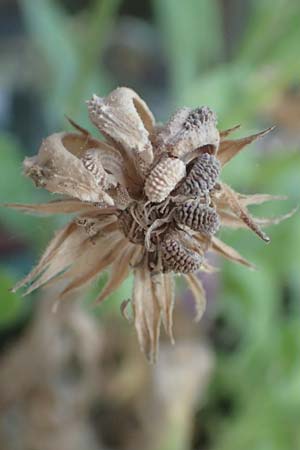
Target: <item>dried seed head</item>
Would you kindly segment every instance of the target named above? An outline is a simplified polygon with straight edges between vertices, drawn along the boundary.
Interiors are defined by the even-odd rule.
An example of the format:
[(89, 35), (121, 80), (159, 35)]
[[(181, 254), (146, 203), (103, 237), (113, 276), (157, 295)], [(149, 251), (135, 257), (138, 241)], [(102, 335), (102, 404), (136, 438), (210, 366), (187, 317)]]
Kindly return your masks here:
[(184, 177), (186, 173), (185, 163), (177, 158), (165, 157), (160, 160), (152, 170), (146, 180), (144, 189), (146, 195), (149, 200), (155, 203), (158, 203), (166, 199), (169, 194)]
[(199, 269), (203, 259), (199, 254), (188, 249), (177, 239), (171, 236), (165, 238), (161, 245), (162, 261), (163, 268), (164, 272), (172, 271), (185, 274), (197, 271)]
[(220, 226), (220, 220), (218, 215), (215, 209), (205, 205), (200, 204), (198, 200), (191, 200), (182, 204), (178, 207), (176, 209), (174, 216), (175, 221), (179, 223), (187, 226), (193, 230), (212, 236), (217, 232)]
[(219, 133), (216, 126), (217, 122), (216, 116), (208, 107), (205, 106), (194, 109), (188, 108), (181, 108), (174, 114), (170, 120), (158, 133), (156, 143), (157, 146), (161, 152), (167, 152), (173, 156), (182, 157), (190, 152), (194, 150), (208, 145), (213, 147), (215, 153), (218, 147), (220, 138)]
[(190, 171), (184, 181), (178, 189), (176, 193), (184, 195), (200, 195), (209, 191), (214, 187), (218, 179), (221, 169), (220, 163), (216, 157), (207, 153), (205, 153), (195, 159), (195, 160)]

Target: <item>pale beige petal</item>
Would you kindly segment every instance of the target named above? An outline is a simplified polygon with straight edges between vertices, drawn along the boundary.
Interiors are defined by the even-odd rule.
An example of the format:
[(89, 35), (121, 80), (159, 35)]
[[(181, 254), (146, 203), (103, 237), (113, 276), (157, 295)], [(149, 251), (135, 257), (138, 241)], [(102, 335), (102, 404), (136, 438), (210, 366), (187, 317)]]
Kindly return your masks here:
[(135, 245), (128, 242), (122, 253), (119, 254), (117, 259), (112, 265), (110, 269), (110, 277), (107, 283), (103, 289), (99, 297), (97, 298), (96, 303), (100, 303), (115, 291), (122, 283), (126, 279), (130, 272), (131, 268), (130, 264), (133, 258), (140, 252), (140, 248)]
[(220, 135), (221, 141), (226, 137), (231, 134), (233, 133), (241, 127), (241, 125), (239, 124), (231, 128), (221, 131), (220, 130)]
[(156, 143), (159, 148), (159, 151), (164, 153), (166, 152), (170, 155), (182, 158), (184, 156), (195, 150), (209, 145), (212, 149), (212, 152), (215, 153), (219, 145), (219, 132), (216, 126), (217, 122), (215, 115), (209, 108), (205, 107), (194, 109), (185, 107), (178, 110), (165, 125), (160, 130), (156, 138)]
[(270, 238), (264, 233), (253, 219), (247, 210), (240, 202), (238, 196), (229, 186), (224, 183), (221, 184), (223, 194), (227, 201), (227, 205), (229, 209), (241, 219), (248, 227), (250, 229), (258, 236), (267, 243), (270, 242)]
[(114, 235), (110, 235), (105, 240), (101, 240), (94, 245), (95, 250), (93, 249), (85, 252), (74, 264), (71, 270), (67, 271), (63, 277), (65, 279), (71, 279), (70, 283), (66, 286), (60, 295), (60, 300), (67, 295), (90, 282), (113, 263), (117, 259), (118, 259), (123, 250), (128, 244), (128, 240), (121, 237), (118, 240)]
[(222, 241), (219, 239), (215, 237), (212, 238), (212, 243), (211, 247), (213, 251), (219, 254), (227, 259), (231, 261), (245, 266), (251, 269), (256, 269), (256, 267), (239, 254), (235, 249), (226, 244)]
[[(57, 200), (54, 200), (47, 203), (33, 204), (23, 204), (15, 203), (5, 204), (5, 206), (10, 208), (19, 210), (27, 213), (36, 214), (61, 214), (78, 213), (82, 213), (91, 211), (95, 211), (99, 212), (99, 207), (92, 203), (84, 202), (74, 199), (61, 199)], [(113, 211), (117, 211), (114, 207), (108, 208), (106, 206), (105, 211), (106, 214)]]
[(212, 265), (206, 260), (204, 260), (201, 265), (201, 272), (204, 272), (210, 274), (215, 273), (220, 271), (220, 269), (219, 268)]
[(113, 204), (113, 200), (104, 192), (96, 177), (88, 170), (84, 166), (80, 158), (84, 152), (82, 149), (88, 139), (86, 136), (73, 133), (55, 133), (43, 141), (38, 153), (35, 157), (25, 158), (24, 163), (24, 168), (25, 174), (33, 179), (37, 186), (42, 187), (52, 192), (70, 196), (85, 201), (95, 202), (104, 201), (109, 204)]
[(219, 209), (218, 213), (221, 221), (222, 226), (234, 229), (247, 228), (249, 228), (248, 227), (243, 220), (238, 217), (231, 212), (227, 211), (220, 211)]
[[(94, 95), (91, 100), (87, 102), (88, 104), (89, 115), (92, 122), (109, 141), (117, 144), (119, 149), (125, 153), (127, 159), (131, 159), (142, 171), (150, 166), (153, 160), (152, 146), (149, 135), (149, 130), (151, 133), (154, 125), (154, 119), (147, 106), (137, 94), (132, 89), (124, 88), (117, 88), (106, 97), (102, 98)], [(145, 166), (145, 168), (141, 167), (141, 161)]]
[(253, 205), (257, 205), (270, 201), (274, 201), (287, 200), (288, 198), (287, 196), (281, 195), (261, 194), (251, 194), (249, 195), (237, 194), (240, 202), (243, 206)]
[(137, 332), (139, 342), (141, 349), (145, 354), (150, 363), (155, 362), (158, 349), (159, 334), (160, 330), (161, 314), (160, 308), (150, 274), (145, 264), (141, 264), (134, 272), (134, 283), (132, 305), (133, 310), (135, 327)]
[(64, 241), (68, 239), (71, 235), (77, 231), (77, 227), (75, 223), (72, 222), (64, 227), (63, 229), (58, 231), (48, 245), (39, 262), (31, 271), (28, 275), (17, 283), (11, 291), (15, 292), (22, 287), (27, 284), (32, 282), (37, 276), (43, 272), (59, 250)]
[(126, 299), (121, 303), (120, 308), (121, 313), (124, 319), (128, 321), (131, 321), (130, 313), (129, 310), (128, 310), (131, 303), (131, 301), (130, 299)]
[[(90, 251), (94, 246), (83, 227), (78, 226), (77, 222), (72, 222), (62, 229), (54, 238), (50, 243), (38, 264), (24, 279), (15, 286), (15, 290), (35, 280), (28, 288), (24, 295), (26, 295), (43, 285), (50, 282), (51, 279), (55, 278), (55, 282), (59, 280), (58, 274), (64, 271), (74, 263), (77, 263), (78, 258), (86, 251)], [(112, 231), (112, 225), (116, 230), (118, 225), (114, 222), (115, 218), (111, 217), (104, 217), (98, 224), (98, 232), (102, 231), (104, 234)]]
[(72, 234), (65, 240), (61, 244), (53, 254), (44, 271), (38, 273), (36, 279), (25, 292), (24, 295), (25, 296), (47, 283), (52, 279), (72, 265), (80, 256), (91, 244), (87, 237), (85, 232), (78, 227), (73, 234)]
[(166, 274), (160, 273), (152, 277), (153, 289), (162, 313), (162, 319), (165, 330), (170, 339), (172, 343), (174, 343), (173, 328), (173, 313), (175, 298), (175, 294), (174, 279), (173, 274)]
[[(263, 227), (272, 225), (276, 225), (289, 218), (293, 216), (297, 212), (298, 208), (296, 207), (288, 213), (278, 216), (265, 218), (263, 217), (256, 217), (252, 216), (252, 218), (256, 224)], [(221, 219), (222, 225), (223, 226), (235, 229), (244, 228), (248, 228), (244, 221), (238, 217), (227, 211), (219, 211), (219, 215)]]
[(255, 217), (255, 222), (262, 226), (265, 226), (276, 225), (287, 219), (291, 217), (297, 212), (299, 208), (297, 207), (296, 207), (287, 213), (279, 216), (265, 218), (259, 217)]
[(201, 281), (196, 274), (192, 273), (190, 273), (185, 275), (185, 278), (193, 294), (195, 302), (196, 315), (195, 318), (196, 321), (200, 321), (205, 311), (206, 307), (207, 300), (206, 299), (206, 294)]
[(218, 154), (218, 158), (223, 166), (227, 163), (246, 146), (259, 138), (263, 137), (273, 130), (276, 127), (271, 127), (256, 134), (239, 139), (235, 140), (225, 140), (220, 143)]

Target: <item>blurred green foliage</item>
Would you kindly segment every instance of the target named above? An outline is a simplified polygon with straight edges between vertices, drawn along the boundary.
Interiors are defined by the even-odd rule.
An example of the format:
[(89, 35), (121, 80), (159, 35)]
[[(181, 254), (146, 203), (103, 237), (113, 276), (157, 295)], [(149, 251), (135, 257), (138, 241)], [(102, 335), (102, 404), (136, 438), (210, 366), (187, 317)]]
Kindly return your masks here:
[[(246, 231), (222, 231), (222, 238), (256, 264), (259, 270), (255, 272), (227, 263), (222, 264), (221, 286), (218, 296), (216, 313), (225, 323), (225, 333), (220, 339), (226, 344), (226, 327), (237, 339), (235, 350), (216, 345), (217, 361), (214, 377), (203, 411), (203, 421), (210, 438), (210, 448), (214, 450), (300, 450), (300, 434), (298, 422), (300, 415), (300, 323), (299, 308), (300, 288), (299, 265), (300, 243), (300, 219), (298, 211), (293, 218), (269, 230), (273, 242), (267, 247)], [(169, 109), (185, 104), (193, 105), (208, 104), (218, 113), (220, 125), (226, 127), (241, 123), (245, 126), (243, 132), (256, 130), (266, 120), (264, 110), (271, 101), (299, 81), (300, 2), (288, 0), (249, 0), (245, 26), (240, 34), (234, 35), (232, 49), (225, 55), (226, 44), (222, 22), (226, 9), (226, 0), (222, 4), (216, 0), (192, 0), (185, 2), (178, 0), (152, 0), (154, 21), (161, 38), (167, 65), (170, 90)], [(92, 92), (107, 93), (114, 85), (114, 80), (107, 71), (101, 57), (107, 33), (115, 26), (120, 0), (94, 1), (77, 22), (69, 16), (59, 3), (51, 0), (19, 0), (28, 37), (39, 54), (40, 72), (36, 88), (41, 97), (48, 128), (52, 129), (63, 124), (64, 112), (88, 127), (84, 101)], [(290, 201), (276, 205), (261, 206), (255, 211), (264, 216), (285, 212), (299, 203), (300, 133), (298, 129), (298, 147), (293, 143), (277, 151), (262, 152), (263, 142), (257, 152), (253, 147), (238, 157), (224, 173), (224, 177), (234, 188), (243, 192), (266, 192), (289, 195)], [(50, 197), (36, 189), (19, 174), (24, 151), (12, 136), (3, 133), (0, 137), (1, 176), (0, 181), (1, 201), (35, 202)], [(1, 223), (39, 250), (60, 220), (55, 218), (38, 219), (1, 209)], [(0, 271), (1, 288), (0, 327), (17, 318), (22, 308), (20, 298), (7, 292), (11, 276)], [(115, 307), (130, 294), (130, 280), (114, 296), (115, 301), (106, 303), (103, 312)], [(225, 414), (220, 414), (211, 408), (223, 396), (229, 396), (231, 406)], [(172, 438), (170, 448), (180, 450)], [(234, 17), (227, 17), (229, 25), (234, 23)]]

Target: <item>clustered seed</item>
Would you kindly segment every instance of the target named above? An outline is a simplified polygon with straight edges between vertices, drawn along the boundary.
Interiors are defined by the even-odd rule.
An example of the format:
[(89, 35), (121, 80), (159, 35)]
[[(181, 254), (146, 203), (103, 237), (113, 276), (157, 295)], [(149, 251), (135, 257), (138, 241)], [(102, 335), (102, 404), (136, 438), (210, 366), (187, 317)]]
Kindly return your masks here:
[(214, 235), (218, 230), (220, 226), (220, 220), (216, 210), (212, 207), (205, 205), (201, 204), (198, 200), (189, 200), (177, 207), (175, 211), (174, 218), (178, 223), (185, 225), (191, 229), (202, 233), (208, 235)]
[(197, 253), (193, 251), (188, 249), (177, 239), (170, 237), (166, 237), (161, 245), (162, 261), (163, 271), (166, 272), (171, 271), (184, 274), (193, 272), (198, 271), (202, 262), (202, 257)]
[(177, 191), (178, 194), (196, 196), (206, 193), (213, 189), (217, 181), (220, 174), (221, 167), (219, 162), (216, 157), (207, 153), (205, 153), (200, 156), (193, 162), (190, 170), (183, 182), (179, 187)]
[[(170, 157), (162, 157), (152, 168), (145, 182), (144, 191), (146, 199), (132, 201), (130, 205), (118, 214), (121, 228), (126, 236), (133, 243), (143, 245), (148, 253), (148, 265), (151, 272), (165, 272), (188, 273), (198, 271), (201, 265), (205, 248), (200, 246), (193, 236), (193, 232), (198, 233), (203, 236), (204, 242), (215, 234), (220, 226), (220, 219), (211, 199), (211, 194), (215, 189), (220, 172), (220, 165), (216, 157), (204, 152), (189, 164), (187, 176), (185, 163), (178, 158)], [(189, 116), (189, 120), (196, 120), (198, 116), (206, 117), (204, 113), (210, 114), (205, 109), (201, 108)]]
[(187, 118), (183, 124), (183, 126), (186, 130), (190, 130), (192, 128), (198, 128), (206, 122), (210, 120), (212, 120), (216, 123), (216, 119), (215, 115), (211, 109), (206, 106), (198, 108), (197, 108), (191, 111)]

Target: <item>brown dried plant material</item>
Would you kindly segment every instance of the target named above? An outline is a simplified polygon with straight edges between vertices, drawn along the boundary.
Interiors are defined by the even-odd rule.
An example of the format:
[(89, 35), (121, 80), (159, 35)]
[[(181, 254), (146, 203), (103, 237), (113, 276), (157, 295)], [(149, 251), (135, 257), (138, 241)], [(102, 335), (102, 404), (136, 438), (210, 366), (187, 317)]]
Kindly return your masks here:
[[(135, 278), (131, 303), (134, 322), (140, 345), (150, 361), (155, 361), (158, 346), (161, 321), (169, 337), (173, 341), (174, 274), (182, 275), (195, 296), (197, 308), (197, 319), (201, 317), (205, 309), (205, 293), (197, 274), (199, 270), (210, 272), (214, 271), (205, 258), (206, 252), (210, 250), (234, 262), (253, 268), (240, 254), (216, 237), (219, 227), (249, 228), (265, 241), (270, 240), (261, 228), (289, 217), (293, 212), (278, 218), (262, 219), (251, 217), (247, 206), (283, 198), (264, 194), (246, 195), (238, 194), (219, 180), (221, 167), (247, 145), (272, 129), (239, 140), (225, 140), (238, 126), (219, 133), (215, 114), (206, 105), (195, 109), (183, 108), (177, 111), (166, 125), (157, 126), (147, 106), (133, 90), (120, 87), (104, 98), (95, 95), (87, 102), (90, 119), (107, 141), (94, 139), (86, 130), (70, 120), (77, 132), (53, 134), (44, 140), (37, 155), (24, 161), (25, 174), (33, 179), (36, 185), (63, 196), (47, 204), (33, 205), (12, 204), (8, 206), (28, 212), (46, 214), (75, 213), (76, 217), (55, 235), (36, 267), (15, 286), (14, 290), (27, 286), (25, 294), (53, 282), (62, 284), (61, 299), (96, 279), (103, 270), (110, 270), (110, 278), (96, 301), (101, 302), (119, 286), (132, 269)], [(121, 306), (122, 314), (127, 315), (129, 301), (125, 300)]]

